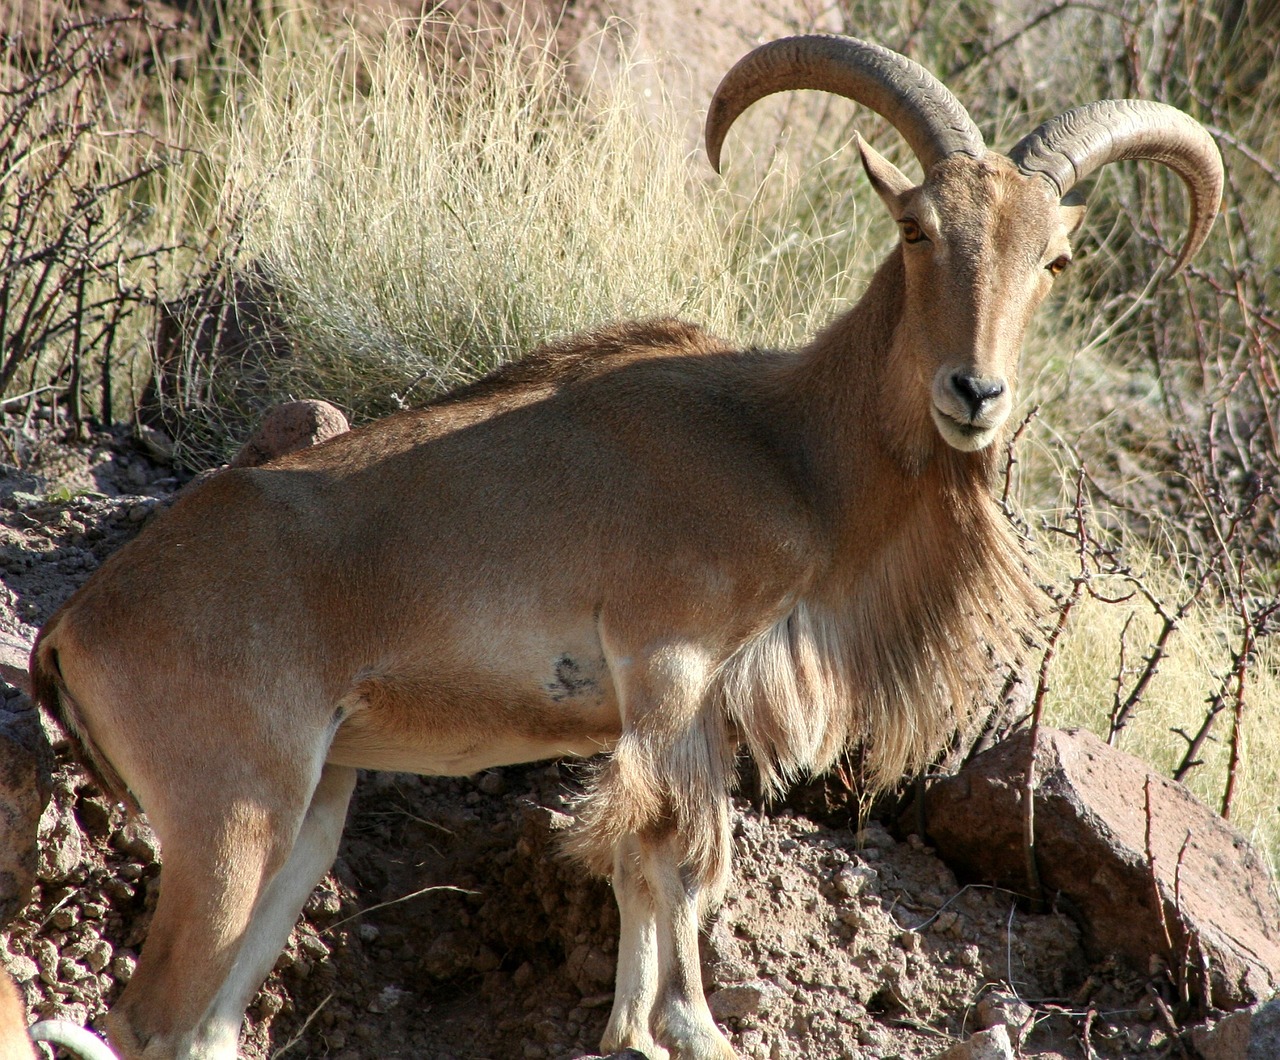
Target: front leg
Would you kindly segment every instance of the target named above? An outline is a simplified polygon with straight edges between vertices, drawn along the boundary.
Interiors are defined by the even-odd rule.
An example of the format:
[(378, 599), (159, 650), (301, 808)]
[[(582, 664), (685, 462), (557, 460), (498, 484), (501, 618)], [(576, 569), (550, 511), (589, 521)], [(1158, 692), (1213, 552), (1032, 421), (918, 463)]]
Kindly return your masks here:
[(622, 714), (623, 732), (609, 761), (597, 773), (580, 805), (568, 847), (589, 865), (612, 873), (622, 922), (615, 1003), (603, 1042), (607, 1052), (631, 1046), (655, 1060), (733, 1060), (735, 1053), (713, 1022), (702, 993), (698, 952), (698, 930), (702, 912), (719, 896), (729, 872), (728, 792), (733, 779), (734, 746), (719, 703), (709, 691), (715, 661), (691, 643), (654, 641), (647, 650), (622, 650), (608, 637), (602, 635)]
[(621, 924), (613, 1008), (601, 1044), (602, 1053), (613, 1053), (629, 1047), (642, 1052), (650, 1060), (668, 1060), (669, 1053), (653, 1039), (650, 1022), (659, 987), (659, 952), (654, 904), (640, 865), (640, 845), (635, 836), (626, 836), (616, 847), (611, 881), (619, 911)]
[(699, 931), (703, 910), (710, 900), (718, 899), (717, 882), (700, 880), (697, 872), (685, 861), (678, 835), (673, 834), (652, 842), (642, 842), (644, 874), (655, 902), (659, 990), (651, 1020), (657, 1039), (668, 1046), (674, 1060), (734, 1060), (736, 1053), (711, 1016), (703, 991), (699, 950)]

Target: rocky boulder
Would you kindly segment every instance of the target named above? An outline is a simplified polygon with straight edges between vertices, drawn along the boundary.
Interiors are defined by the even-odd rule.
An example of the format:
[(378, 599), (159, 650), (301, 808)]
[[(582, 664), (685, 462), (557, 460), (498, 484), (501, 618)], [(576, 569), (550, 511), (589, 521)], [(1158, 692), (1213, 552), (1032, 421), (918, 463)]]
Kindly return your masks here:
[(1257, 1006), (1235, 1012), (1215, 1023), (1191, 1029), (1191, 1042), (1198, 1056), (1205, 1060), (1273, 1060), (1280, 1055), (1280, 998)]
[(344, 414), (332, 404), (321, 400), (300, 400), (280, 404), (269, 411), (263, 418), (260, 425), (231, 461), (230, 467), (255, 467), (292, 452), (317, 444), (348, 430), (349, 424)]
[[(1280, 905), (1264, 863), (1240, 834), (1181, 785), (1153, 772), (1144, 762), (1109, 746), (1089, 732), (1041, 730), (1036, 757), (1035, 840), (1042, 883), (1049, 894), (1061, 896), (1080, 917), (1086, 952), (1097, 959), (1115, 953), (1145, 971), (1156, 958), (1217, 1008), (1231, 1009), (1269, 998), (1280, 984)], [(949, 865), (971, 876), (1025, 892), (1022, 800), (1030, 737), (1024, 732), (983, 753), (958, 774), (934, 784), (925, 800), (929, 836)]]

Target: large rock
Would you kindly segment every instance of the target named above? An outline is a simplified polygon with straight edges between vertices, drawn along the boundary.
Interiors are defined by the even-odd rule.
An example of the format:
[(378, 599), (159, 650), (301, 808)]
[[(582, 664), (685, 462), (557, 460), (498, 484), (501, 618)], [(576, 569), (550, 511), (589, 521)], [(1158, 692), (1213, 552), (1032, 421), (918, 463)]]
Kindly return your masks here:
[(1212, 1024), (1193, 1028), (1191, 1032), (1191, 1041), (1197, 1054), (1204, 1060), (1276, 1060), (1280, 1055), (1280, 1000), (1273, 1000), (1264, 1004), (1236, 1012)]
[[(1264, 864), (1242, 836), (1183, 787), (1151, 771), (1143, 761), (1114, 749), (1087, 731), (1041, 730), (1036, 761), (1035, 837), (1041, 881), (1049, 893), (1065, 896), (1081, 916), (1086, 950), (1094, 959), (1117, 954), (1145, 971), (1154, 956), (1165, 961), (1180, 975), (1189, 954), (1192, 991), (1202, 993), (1201, 960), (1208, 968), (1209, 1001), (1222, 1009), (1235, 1008), (1268, 998), (1280, 984), (1280, 905)], [(1022, 799), (1029, 738), (1024, 732), (975, 758), (965, 770), (932, 786), (926, 798), (927, 831), (945, 860), (970, 875), (1025, 892), (1026, 882), (1022, 835)]]

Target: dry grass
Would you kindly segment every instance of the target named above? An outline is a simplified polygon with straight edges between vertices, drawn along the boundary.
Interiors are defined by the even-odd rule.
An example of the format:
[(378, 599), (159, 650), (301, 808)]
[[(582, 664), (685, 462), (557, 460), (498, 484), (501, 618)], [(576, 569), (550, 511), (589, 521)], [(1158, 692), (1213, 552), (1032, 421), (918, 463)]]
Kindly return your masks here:
[(781, 160), (751, 200), (730, 196), (701, 159), (690, 158), (671, 107), (641, 105), (626, 68), (585, 98), (568, 90), (562, 71), (542, 48), (516, 40), (501, 40), (488, 52), (488, 66), (466, 79), (424, 59), (417, 32), (367, 42), (351, 34), (329, 50), (272, 49), (242, 88), (230, 129), (227, 201), (238, 204), (242, 252), (263, 267), (284, 296), (312, 389), (333, 395), (360, 417), (419, 400), (556, 336), (621, 318), (679, 314), (741, 341), (794, 342), (831, 314), (852, 285), (844, 264), (869, 261), (852, 223), (841, 232), (804, 230), (805, 199), (833, 197), (801, 183)]

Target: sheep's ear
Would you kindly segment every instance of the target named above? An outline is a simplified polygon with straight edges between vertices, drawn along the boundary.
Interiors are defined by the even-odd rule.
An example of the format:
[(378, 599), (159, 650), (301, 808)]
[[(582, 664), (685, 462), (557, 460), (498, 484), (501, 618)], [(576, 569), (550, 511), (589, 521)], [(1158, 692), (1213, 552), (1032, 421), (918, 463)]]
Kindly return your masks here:
[(1068, 237), (1074, 236), (1082, 224), (1087, 211), (1086, 194), (1082, 189), (1071, 189), (1060, 201), (1060, 213), (1067, 232)]
[(870, 182), (882, 199), (896, 221), (901, 217), (901, 196), (914, 188), (913, 184), (900, 170), (868, 144), (859, 134), (857, 140), (863, 166)]

